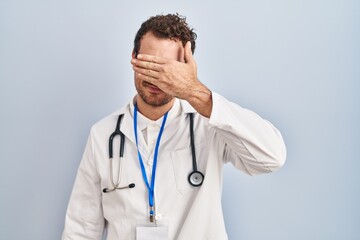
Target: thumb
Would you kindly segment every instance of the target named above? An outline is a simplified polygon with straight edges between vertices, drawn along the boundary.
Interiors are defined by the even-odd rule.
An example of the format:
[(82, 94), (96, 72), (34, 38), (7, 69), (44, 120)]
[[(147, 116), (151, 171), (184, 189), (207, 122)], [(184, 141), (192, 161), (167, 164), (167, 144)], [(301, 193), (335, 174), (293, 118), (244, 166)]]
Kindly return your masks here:
[(184, 52), (185, 63), (190, 63), (194, 62), (194, 61), (191, 49), (191, 43), (192, 42), (188, 41), (185, 46), (185, 54)]

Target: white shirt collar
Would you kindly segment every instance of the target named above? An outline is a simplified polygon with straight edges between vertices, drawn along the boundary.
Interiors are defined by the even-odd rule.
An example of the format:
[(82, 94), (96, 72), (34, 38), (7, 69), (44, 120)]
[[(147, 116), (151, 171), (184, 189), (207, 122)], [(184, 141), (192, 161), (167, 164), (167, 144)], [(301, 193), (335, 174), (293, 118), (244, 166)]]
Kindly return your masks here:
[[(139, 112), (138, 111), (138, 116), (137, 121), (138, 129), (142, 131), (146, 129), (149, 125), (156, 125), (160, 128), (162, 123), (163, 117), (155, 121), (149, 119), (143, 115)], [(174, 103), (168, 114), (167, 121), (171, 121), (177, 117), (181, 114), (181, 109), (180, 100), (176, 98), (175, 99)], [(132, 117), (133, 117), (134, 107), (133, 101), (130, 105), (130, 109)]]

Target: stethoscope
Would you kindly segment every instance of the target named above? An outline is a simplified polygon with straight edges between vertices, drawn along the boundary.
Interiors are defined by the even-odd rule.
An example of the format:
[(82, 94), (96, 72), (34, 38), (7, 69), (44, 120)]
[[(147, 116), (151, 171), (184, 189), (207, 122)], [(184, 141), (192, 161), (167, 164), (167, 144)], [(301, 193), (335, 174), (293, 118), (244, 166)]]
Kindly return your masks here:
[[(123, 114), (121, 114), (118, 118), (115, 130), (109, 137), (109, 149), (110, 171), (110, 176), (112, 188), (104, 188), (103, 191), (105, 193), (113, 191), (119, 189), (134, 188), (136, 184), (132, 183), (124, 187), (119, 187), (120, 181), (121, 163), (123, 160), (125, 140), (124, 134), (120, 131), (120, 127)], [(193, 123), (193, 113), (189, 113), (190, 123), (190, 139), (191, 145), (192, 159), (193, 171), (189, 174), (188, 179), (189, 184), (195, 187), (198, 187), (202, 185), (204, 178), (204, 174), (197, 170), (197, 164), (195, 150)], [(120, 163), (118, 164), (117, 179), (117, 183), (114, 182), (113, 173), (113, 140), (118, 134), (120, 137), (120, 146), (119, 155)]]

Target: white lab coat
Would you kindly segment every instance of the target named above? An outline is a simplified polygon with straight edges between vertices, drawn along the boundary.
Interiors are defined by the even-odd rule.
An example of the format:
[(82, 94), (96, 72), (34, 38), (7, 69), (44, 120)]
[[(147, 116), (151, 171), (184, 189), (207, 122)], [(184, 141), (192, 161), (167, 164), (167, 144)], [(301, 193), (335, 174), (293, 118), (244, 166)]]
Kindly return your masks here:
[[(194, 116), (194, 132), (198, 170), (204, 173), (205, 177), (202, 187), (195, 188), (188, 183), (188, 175), (193, 170), (190, 143), (188, 113), (196, 111), (185, 101), (181, 101), (181, 114), (171, 121), (167, 122), (164, 130), (159, 151), (156, 177), (155, 192), (156, 217), (158, 226), (167, 225), (169, 230), (169, 240), (226, 240), (227, 236), (223, 219), (221, 200), (223, 165), (229, 161), (238, 169), (250, 175), (271, 172), (282, 166), (286, 157), (286, 150), (281, 134), (272, 124), (250, 111), (230, 102), (220, 95), (213, 92), (213, 107), (210, 120), (198, 114)], [(136, 226), (144, 226), (148, 221), (148, 193), (141, 172), (135, 143), (131, 107), (131, 102), (127, 106), (96, 123), (92, 128), (78, 172), (67, 211), (64, 230), (62, 240), (99, 240), (106, 229), (108, 240), (135, 240)], [(121, 165), (121, 181), (120, 186), (125, 186), (131, 183), (136, 183), (136, 188), (119, 190), (103, 194), (102, 189), (112, 187), (109, 172), (108, 143), (109, 136), (114, 130), (119, 114), (124, 114), (121, 126), (121, 130), (126, 138), (124, 158)], [(149, 177), (152, 164), (153, 156), (143, 148), (139, 146)], [(119, 151), (119, 140), (114, 141), (114, 180), (116, 181), (116, 175)]]

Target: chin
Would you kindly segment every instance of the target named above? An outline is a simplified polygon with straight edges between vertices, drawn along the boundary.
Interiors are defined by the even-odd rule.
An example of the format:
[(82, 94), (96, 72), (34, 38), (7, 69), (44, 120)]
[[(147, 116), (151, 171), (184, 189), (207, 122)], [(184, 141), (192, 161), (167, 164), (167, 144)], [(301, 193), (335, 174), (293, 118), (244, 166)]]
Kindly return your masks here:
[(167, 95), (164, 97), (156, 96), (152, 95), (148, 96), (144, 96), (144, 95), (139, 93), (139, 95), (143, 101), (144, 102), (149, 105), (155, 107), (160, 107), (165, 105), (170, 102), (170, 101), (174, 98), (169, 95)]

